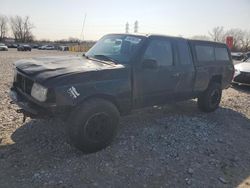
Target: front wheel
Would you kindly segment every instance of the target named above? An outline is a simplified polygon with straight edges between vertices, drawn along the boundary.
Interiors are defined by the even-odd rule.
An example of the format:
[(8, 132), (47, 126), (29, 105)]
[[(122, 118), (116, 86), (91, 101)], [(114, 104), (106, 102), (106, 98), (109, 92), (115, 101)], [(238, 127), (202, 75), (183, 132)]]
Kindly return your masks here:
[(199, 109), (200, 109), (205, 112), (212, 112), (216, 110), (219, 106), (221, 100), (222, 92), (221, 85), (218, 83), (211, 83), (208, 87), (198, 98), (198, 105)]
[(108, 146), (116, 135), (117, 130), (119, 122), (119, 113), (115, 105), (108, 101), (101, 99), (92, 99), (87, 101), (82, 105), (78, 108), (73, 111), (69, 118), (68, 126), (69, 134), (71, 140), (74, 145), (79, 149), (85, 153), (90, 153), (95, 152), (104, 148)]

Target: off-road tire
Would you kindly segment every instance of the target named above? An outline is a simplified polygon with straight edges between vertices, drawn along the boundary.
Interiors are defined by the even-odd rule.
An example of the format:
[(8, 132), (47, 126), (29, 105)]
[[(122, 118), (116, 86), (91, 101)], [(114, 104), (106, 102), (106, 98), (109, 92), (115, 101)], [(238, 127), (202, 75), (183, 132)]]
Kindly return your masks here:
[(212, 112), (216, 110), (219, 106), (221, 100), (222, 92), (221, 85), (219, 83), (213, 82), (215, 83), (210, 83), (208, 87), (198, 98), (198, 106), (201, 111), (206, 112)]
[(118, 127), (120, 114), (115, 105), (108, 101), (101, 99), (92, 99), (85, 102), (80, 106), (73, 111), (70, 116), (68, 120), (68, 131), (70, 139), (73, 145), (85, 153), (90, 153), (98, 151), (108, 146), (116, 135)]

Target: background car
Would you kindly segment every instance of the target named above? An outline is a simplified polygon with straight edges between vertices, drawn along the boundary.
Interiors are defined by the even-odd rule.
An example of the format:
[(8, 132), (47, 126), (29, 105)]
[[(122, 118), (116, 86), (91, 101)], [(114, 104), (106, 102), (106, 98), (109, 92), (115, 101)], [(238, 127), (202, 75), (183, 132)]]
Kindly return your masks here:
[(1, 43), (0, 44), (0, 51), (8, 51), (8, 48), (5, 44)]
[(234, 66), (235, 68), (235, 72), (233, 82), (235, 84), (239, 84), (250, 85), (250, 58), (248, 59), (244, 62), (238, 64)]
[(58, 50), (63, 51), (69, 51), (69, 47), (67, 46), (60, 46), (59, 45)]
[(29, 45), (19, 45), (21, 46), (17, 47), (17, 51), (31, 51), (31, 46)]
[(245, 57), (244, 53), (240, 52), (232, 52), (231, 55), (233, 60), (240, 61), (241, 61), (245, 59)]
[(18, 46), (18, 44), (12, 43), (7, 45), (9, 49), (10, 48), (17, 48)]
[(34, 49), (38, 49), (39, 47), (39, 45), (37, 44), (33, 44), (30, 46)]
[(50, 45), (45, 45), (40, 47), (37, 49), (44, 50), (54, 50), (56, 48), (54, 46)]
[(250, 57), (250, 52), (246, 52), (245, 54), (245, 58), (246, 57), (244, 61), (248, 60)]

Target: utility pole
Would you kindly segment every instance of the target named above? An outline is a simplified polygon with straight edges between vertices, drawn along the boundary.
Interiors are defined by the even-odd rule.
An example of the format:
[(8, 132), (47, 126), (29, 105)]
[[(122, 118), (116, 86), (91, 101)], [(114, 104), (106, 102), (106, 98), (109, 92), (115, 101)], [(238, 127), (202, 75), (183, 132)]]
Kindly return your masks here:
[(134, 26), (134, 33), (137, 33), (138, 31), (138, 21), (135, 21)]
[(81, 38), (82, 35), (83, 42), (84, 40), (84, 29), (86, 20), (87, 14), (85, 14), (83, 22), (81, 35), (80, 38)]
[(127, 22), (125, 26), (125, 33), (129, 33), (129, 23)]

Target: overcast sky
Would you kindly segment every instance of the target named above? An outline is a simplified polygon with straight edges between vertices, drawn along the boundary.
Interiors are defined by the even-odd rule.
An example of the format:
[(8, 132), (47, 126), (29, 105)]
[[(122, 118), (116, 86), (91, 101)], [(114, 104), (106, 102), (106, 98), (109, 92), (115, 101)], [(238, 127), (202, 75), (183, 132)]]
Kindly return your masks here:
[(37, 39), (51, 39), (49, 40), (65, 39), (72, 37), (82, 38), (82, 27), (85, 13), (87, 14), (84, 35), (86, 40), (95, 40), (108, 33), (125, 32), (125, 24), (129, 21), (131, 33), (133, 30), (133, 24), (137, 19), (139, 23), (139, 32), (144, 33), (155, 33), (188, 37), (195, 35), (207, 35), (208, 31), (217, 26), (223, 26), (227, 29), (232, 28), (239, 28), (245, 30), (250, 30), (250, 0), (159, 0), (70, 0), (0, 0), (0, 13), (9, 16), (13, 16), (17, 15), (24, 16), (30, 16), (32, 23), (35, 25), (34, 34)]

